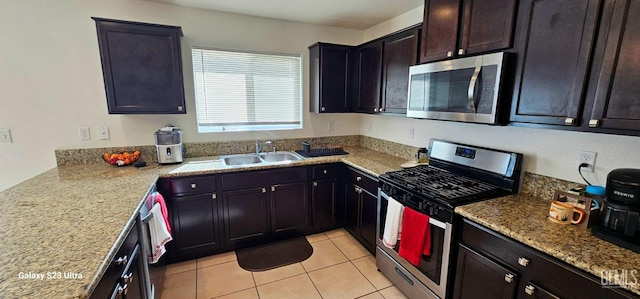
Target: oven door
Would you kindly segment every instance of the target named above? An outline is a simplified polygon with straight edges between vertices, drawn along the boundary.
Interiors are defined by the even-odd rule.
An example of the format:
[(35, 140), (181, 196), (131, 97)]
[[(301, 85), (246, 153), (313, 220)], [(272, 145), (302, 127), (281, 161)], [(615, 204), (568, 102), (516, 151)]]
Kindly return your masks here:
[[(446, 292), (448, 271), (452, 233), (452, 227), (451, 223), (440, 221), (434, 218), (430, 218), (431, 236), (431, 255), (427, 256), (423, 255), (419, 266), (415, 266), (403, 258), (398, 255), (399, 243), (392, 249), (385, 246), (382, 241), (388, 201), (388, 195), (379, 190), (378, 203), (377, 235), (376, 242), (377, 247), (384, 252), (408, 272), (440, 298), (445, 298)], [(388, 276), (397, 275), (394, 273), (383, 273)]]

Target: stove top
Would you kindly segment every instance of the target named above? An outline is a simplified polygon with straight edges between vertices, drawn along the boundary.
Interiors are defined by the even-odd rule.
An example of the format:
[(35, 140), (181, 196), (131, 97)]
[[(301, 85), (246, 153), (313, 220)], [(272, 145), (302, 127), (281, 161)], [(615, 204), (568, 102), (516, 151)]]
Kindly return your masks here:
[(476, 200), (485, 199), (505, 193), (500, 187), (461, 175), (434, 168), (427, 166), (419, 166), (413, 168), (390, 172), (384, 174), (380, 177), (381, 181), (389, 183), (426, 198), (443, 202), (450, 206), (454, 206), (469, 202)]

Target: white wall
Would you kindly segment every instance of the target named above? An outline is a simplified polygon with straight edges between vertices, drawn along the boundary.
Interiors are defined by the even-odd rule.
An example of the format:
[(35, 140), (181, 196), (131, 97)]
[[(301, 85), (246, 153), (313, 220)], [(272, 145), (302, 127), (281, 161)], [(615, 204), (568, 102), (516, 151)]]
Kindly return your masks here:
[[(597, 152), (595, 173), (585, 173), (585, 177), (593, 184), (605, 185), (607, 173), (613, 169), (625, 167), (640, 168), (640, 137), (635, 137), (541, 129), (504, 126), (493, 126), (440, 121), (412, 119), (408, 118), (371, 115), (362, 116), (361, 135), (374, 137), (414, 146), (426, 147), (431, 138), (445, 139), (480, 146), (496, 148), (523, 153), (525, 157), (524, 170), (531, 172), (577, 182), (583, 182), (577, 171), (579, 151), (584, 150)], [(423, 6), (366, 30), (364, 35), (368, 40), (391, 33), (422, 21)], [(408, 138), (409, 129), (415, 128), (414, 139)]]
[[(311, 115), (308, 111), (308, 46), (318, 41), (356, 45), (362, 42), (363, 31), (311, 25), (185, 8), (151, 2), (132, 0), (31, 0), (27, 1), (0, 1), (0, 31), (2, 38), (0, 49), (0, 128), (11, 128), (13, 144), (0, 144), (0, 191), (56, 166), (53, 150), (64, 148), (80, 148), (145, 145), (153, 144), (153, 131), (168, 123), (183, 127), (185, 142), (266, 138), (277, 138), (358, 134), (360, 130), (360, 114)], [(198, 134), (196, 128), (190, 48), (194, 45), (298, 54), (303, 54), (304, 75), (304, 130), (252, 133), (220, 133)], [(91, 16), (183, 26), (182, 49), (187, 115), (108, 115), (107, 110), (95, 26)], [(109, 126), (111, 139), (106, 141), (97, 140), (97, 126)], [(79, 141), (77, 127), (90, 127), (92, 141)], [(327, 131), (327, 120), (335, 120), (335, 132)]]

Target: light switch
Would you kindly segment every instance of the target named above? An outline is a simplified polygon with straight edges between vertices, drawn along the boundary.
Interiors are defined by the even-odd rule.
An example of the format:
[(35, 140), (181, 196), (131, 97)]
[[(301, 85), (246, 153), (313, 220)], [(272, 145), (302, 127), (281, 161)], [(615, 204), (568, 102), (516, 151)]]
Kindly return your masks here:
[(0, 129), (0, 143), (12, 143), (11, 132), (10, 134), (10, 129)]

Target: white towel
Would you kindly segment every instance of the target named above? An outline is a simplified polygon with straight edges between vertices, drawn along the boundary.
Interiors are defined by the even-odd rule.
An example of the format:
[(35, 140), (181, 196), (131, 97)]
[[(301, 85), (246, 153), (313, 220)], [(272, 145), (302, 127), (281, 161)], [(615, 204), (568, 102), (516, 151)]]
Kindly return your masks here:
[(148, 221), (151, 243), (151, 249), (152, 251), (149, 257), (149, 263), (156, 263), (160, 258), (166, 251), (164, 244), (172, 240), (172, 237), (168, 231), (161, 211), (161, 207), (159, 203), (155, 203), (149, 213), (154, 216)]
[(397, 242), (400, 238), (401, 233), (402, 229), (402, 218), (404, 206), (391, 197), (388, 197), (388, 201), (387, 212), (385, 222), (385, 226), (383, 234), (383, 243), (386, 247), (393, 248), (396, 246)]

